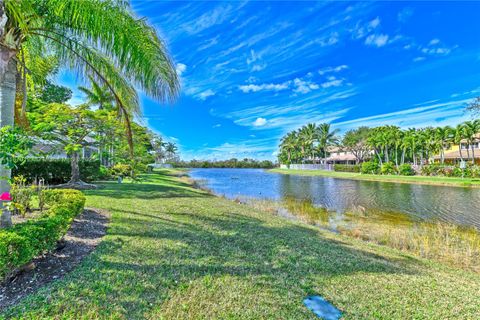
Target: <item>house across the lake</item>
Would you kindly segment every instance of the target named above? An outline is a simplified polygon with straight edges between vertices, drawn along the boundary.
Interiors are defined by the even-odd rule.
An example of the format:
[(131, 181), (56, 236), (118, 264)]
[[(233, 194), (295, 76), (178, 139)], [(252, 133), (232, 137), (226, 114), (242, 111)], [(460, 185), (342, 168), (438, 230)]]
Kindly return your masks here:
[[(456, 164), (460, 163), (462, 159), (465, 161), (471, 161), (473, 154), (476, 164), (480, 164), (480, 135), (477, 135), (476, 139), (471, 145), (466, 141), (461, 141), (460, 149), (458, 145), (452, 145), (447, 149), (445, 151), (444, 155), (445, 163), (450, 164)], [(441, 162), (441, 155), (435, 155), (433, 158), (435, 162)], [(473, 146), (473, 151), (471, 150)]]
[(356, 158), (354, 154), (339, 147), (331, 147), (327, 150), (330, 155), (329, 155), (325, 160), (327, 164), (347, 164), (352, 165), (356, 164)]

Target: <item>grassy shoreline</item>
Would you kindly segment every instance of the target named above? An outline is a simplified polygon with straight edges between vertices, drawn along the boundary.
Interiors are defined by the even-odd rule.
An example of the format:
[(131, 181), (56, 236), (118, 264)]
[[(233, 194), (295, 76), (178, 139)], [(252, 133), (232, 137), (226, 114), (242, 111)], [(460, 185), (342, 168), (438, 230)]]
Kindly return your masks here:
[(320, 176), (344, 179), (371, 181), (399, 183), (433, 185), (441, 186), (464, 187), (480, 188), (480, 179), (442, 177), (418, 176), (408, 176), (386, 175), (378, 175), (343, 172), (339, 172), (323, 170), (304, 170), (282, 169), (269, 169), (268, 172), (287, 174), (310, 176)]
[(1, 314), (0, 318), (27, 319), (246, 319), (315, 319), (314, 315), (303, 306), (302, 299), (309, 294), (320, 294), (342, 310), (345, 319), (399, 319), (480, 318), (480, 275), (416, 257), (399, 251), (328, 232), (301, 222), (288, 220), (193, 188), (187, 177), (178, 177), (178, 171), (162, 170), (161, 172), (142, 176), (143, 183), (105, 183), (103, 188), (87, 192), (87, 206), (108, 210), (112, 215), (110, 226), (102, 243), (76, 270), (19, 303), (16, 307)]

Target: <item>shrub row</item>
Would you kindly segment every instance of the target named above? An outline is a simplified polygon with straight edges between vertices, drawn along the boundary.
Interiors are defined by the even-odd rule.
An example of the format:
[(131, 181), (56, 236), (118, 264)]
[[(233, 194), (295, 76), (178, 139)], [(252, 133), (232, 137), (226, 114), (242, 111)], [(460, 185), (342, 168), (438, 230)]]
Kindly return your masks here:
[[(45, 183), (50, 184), (59, 184), (69, 182), (71, 175), (71, 165), (69, 159), (27, 159), (24, 163), (18, 164), (17, 168), (13, 169), (13, 176), (22, 176), (26, 178), (28, 182), (32, 182), (38, 179), (44, 179)], [(97, 180), (103, 176), (100, 169), (100, 162), (97, 160), (80, 160), (79, 163), (81, 179), (84, 181), (92, 181)]]
[(63, 237), (69, 228), (74, 218), (83, 210), (85, 202), (85, 197), (80, 191), (74, 190), (44, 190), (45, 201), (49, 208), (40, 218), (26, 221), (26, 222), (14, 225), (12, 228), (0, 230), (0, 280), (3, 279), (16, 269), (26, 264), (35, 257), (55, 248), (57, 241)]
[(434, 176), (457, 177), (480, 178), (480, 166), (476, 165), (469, 165), (464, 169), (454, 166), (450, 166), (438, 164), (429, 165), (423, 166), (421, 170), (421, 174), (427, 176)]
[(361, 165), (349, 165), (339, 164), (335, 164), (334, 167), (334, 171), (341, 172), (351, 172), (360, 173), (361, 169)]
[(399, 175), (410, 176), (415, 175), (415, 171), (410, 164), (403, 164), (397, 167), (394, 163), (390, 162), (384, 163), (380, 166), (377, 162), (373, 161), (363, 162), (361, 168), (361, 173), (366, 174), (371, 174), (394, 175)]

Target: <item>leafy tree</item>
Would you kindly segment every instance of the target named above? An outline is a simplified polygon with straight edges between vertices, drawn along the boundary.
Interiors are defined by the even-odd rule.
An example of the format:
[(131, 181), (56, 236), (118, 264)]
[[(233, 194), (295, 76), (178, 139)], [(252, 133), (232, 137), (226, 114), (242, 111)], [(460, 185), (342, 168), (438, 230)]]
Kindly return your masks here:
[(353, 129), (346, 132), (344, 136), (342, 141), (342, 145), (350, 152), (355, 156), (357, 164), (362, 162), (369, 157), (371, 148), (369, 146), (367, 142), (368, 137), (370, 133), (370, 129), (367, 127), (360, 127), (357, 129)]
[(46, 140), (55, 141), (62, 145), (67, 155), (70, 157), (72, 170), (69, 185), (85, 184), (80, 180), (79, 157), (79, 152), (85, 147), (92, 144), (92, 141), (86, 138), (93, 133), (102, 125), (94, 111), (89, 110), (87, 105), (82, 105), (74, 108), (64, 104), (55, 103), (47, 105), (37, 113), (29, 114), (32, 130), (41, 137)]

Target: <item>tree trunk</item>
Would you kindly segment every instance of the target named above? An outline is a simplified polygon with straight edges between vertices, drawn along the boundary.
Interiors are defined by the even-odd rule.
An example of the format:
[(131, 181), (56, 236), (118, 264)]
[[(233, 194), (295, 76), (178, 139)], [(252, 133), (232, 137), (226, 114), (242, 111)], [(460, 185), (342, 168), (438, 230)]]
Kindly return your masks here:
[(79, 156), (78, 152), (74, 152), (71, 156), (71, 179), (68, 184), (72, 184), (77, 183), (81, 181), (80, 178), (79, 160)]
[[(12, 59), (14, 52), (0, 45), (0, 127), (11, 126), (13, 127), (14, 123), (15, 98), (16, 94), (16, 76), (17, 70), (16, 65), (16, 61)], [(9, 180), (11, 176), (11, 170), (0, 164), (0, 193), (9, 192), (10, 188)], [(11, 223), (10, 213), (3, 210), (3, 205), (0, 204), (2, 212), (2, 217), (1, 221), (2, 226), (8, 227)], [(0, 26), (6, 21), (6, 17), (3, 11), (3, 0), (0, 3)], [(3, 33), (3, 29), (0, 32)]]
[(472, 142), (471, 146), (472, 154), (472, 164), (475, 164), (475, 159), (474, 146)]
[(463, 156), (461, 146), (461, 142), (458, 147), (459, 149), (459, 153), (461, 160), (462, 162), (463, 160)]

